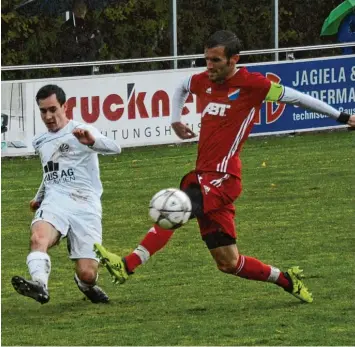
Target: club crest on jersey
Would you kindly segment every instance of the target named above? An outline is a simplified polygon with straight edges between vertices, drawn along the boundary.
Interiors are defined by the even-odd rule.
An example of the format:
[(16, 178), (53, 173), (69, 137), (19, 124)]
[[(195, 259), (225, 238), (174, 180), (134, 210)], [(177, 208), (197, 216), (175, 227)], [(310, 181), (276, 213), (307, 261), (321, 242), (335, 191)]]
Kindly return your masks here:
[(228, 108), (229, 110), (231, 106), (227, 104), (225, 104), (210, 102), (205, 108), (202, 113), (201, 117), (203, 117), (206, 115), (219, 116), (223, 117), (226, 116), (226, 111)]
[(69, 145), (65, 143), (64, 143), (60, 145), (59, 150), (61, 153), (65, 153), (69, 152)]
[(238, 88), (229, 88), (228, 95), (228, 99), (231, 100), (235, 100), (239, 97), (240, 91), (240, 89)]
[(207, 94), (211, 94), (212, 92), (212, 88), (210, 87), (206, 89), (206, 92)]

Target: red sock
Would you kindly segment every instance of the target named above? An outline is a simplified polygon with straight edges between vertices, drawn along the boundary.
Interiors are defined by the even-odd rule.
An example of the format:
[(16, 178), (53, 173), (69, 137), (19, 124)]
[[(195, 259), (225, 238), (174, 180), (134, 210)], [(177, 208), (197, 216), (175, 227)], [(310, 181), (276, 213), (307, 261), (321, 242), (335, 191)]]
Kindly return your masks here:
[(128, 272), (133, 272), (135, 268), (144, 263), (154, 254), (161, 249), (166, 245), (173, 234), (173, 230), (167, 230), (162, 228), (155, 224), (148, 232), (137, 248), (130, 254), (124, 258)]
[(141, 265), (142, 262), (140, 258), (137, 254), (132, 252), (132, 253), (127, 256), (124, 257), (125, 266), (128, 273), (133, 273), (134, 269), (140, 265)]
[(290, 282), (280, 270), (272, 266), (263, 263), (257, 259), (251, 257), (240, 255), (237, 265), (236, 275), (240, 277), (252, 280), (261, 281), (266, 281), (274, 283), (288, 290), (290, 286)]
[(271, 271), (271, 267), (263, 263), (257, 259), (251, 257), (240, 255), (238, 261), (237, 266), (236, 275), (240, 277), (252, 280), (263, 281), (267, 281), (270, 275)]

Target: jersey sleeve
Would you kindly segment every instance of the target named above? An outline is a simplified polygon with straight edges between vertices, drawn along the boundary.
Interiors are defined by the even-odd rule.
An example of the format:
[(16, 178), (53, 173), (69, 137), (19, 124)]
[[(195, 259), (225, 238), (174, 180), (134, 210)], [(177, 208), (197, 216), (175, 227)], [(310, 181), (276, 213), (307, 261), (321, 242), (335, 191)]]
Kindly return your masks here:
[(110, 139), (104, 135), (97, 129), (94, 127), (90, 125), (84, 124), (86, 125), (82, 124), (78, 127), (80, 128), (88, 130), (93, 135), (95, 139), (95, 143), (91, 146), (87, 146), (87, 147), (89, 151), (93, 151), (102, 154), (120, 154), (121, 152), (121, 148), (117, 143), (116, 145), (115, 141)]
[(200, 76), (200, 74), (195, 74), (191, 76), (190, 77), (190, 78), (187, 85), (187, 89), (190, 93), (195, 94), (199, 94), (199, 90), (201, 89)]
[(181, 120), (181, 114), (186, 100), (190, 91), (189, 86), (191, 79), (192, 76), (188, 76), (190, 77), (186, 77), (178, 83), (175, 89), (172, 100), (172, 104), (171, 123), (180, 122)]
[(265, 100), (274, 102), (278, 101), (282, 102), (286, 104), (296, 105), (305, 109), (324, 114), (333, 119), (338, 120), (341, 113), (340, 111), (322, 101), (304, 93), (302, 93), (292, 88), (275, 83), (272, 83), (269, 91), (267, 95)]
[(252, 94), (254, 103), (257, 104), (261, 104), (266, 98), (270, 90), (272, 84), (270, 80), (260, 73), (250, 73), (248, 77), (248, 83), (247, 87), (250, 91)]
[(41, 144), (45, 139), (45, 135), (47, 134), (39, 134), (34, 137), (32, 141), (32, 145), (36, 153), (38, 153), (38, 150)]

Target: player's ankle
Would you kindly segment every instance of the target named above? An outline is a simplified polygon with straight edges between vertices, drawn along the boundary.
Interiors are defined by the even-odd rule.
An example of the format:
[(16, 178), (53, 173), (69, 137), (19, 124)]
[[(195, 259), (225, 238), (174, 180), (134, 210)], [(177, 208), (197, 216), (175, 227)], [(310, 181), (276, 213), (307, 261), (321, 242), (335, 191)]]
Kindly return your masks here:
[(128, 275), (130, 275), (134, 274), (134, 271), (133, 271), (138, 265), (135, 267), (131, 269), (128, 266), (126, 259), (128, 257), (124, 257), (123, 259), (122, 257), (122, 261), (125, 267), (125, 269)]
[(281, 272), (277, 281), (276, 282), (277, 285), (281, 286), (284, 290), (288, 292), (292, 292), (292, 288), (293, 288), (292, 284), (292, 280), (291, 279), (286, 272)]

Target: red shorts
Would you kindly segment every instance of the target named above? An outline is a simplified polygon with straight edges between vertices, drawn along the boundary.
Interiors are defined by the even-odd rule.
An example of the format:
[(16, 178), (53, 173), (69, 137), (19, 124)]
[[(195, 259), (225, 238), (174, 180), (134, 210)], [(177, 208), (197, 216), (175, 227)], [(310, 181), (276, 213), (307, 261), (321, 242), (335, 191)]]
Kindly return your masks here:
[(233, 203), (241, 193), (242, 188), (240, 179), (234, 176), (228, 174), (215, 172), (200, 172), (192, 171), (184, 176), (180, 185), (182, 191), (192, 184), (199, 184), (203, 199), (203, 206), (204, 216), (197, 218), (199, 225), (202, 238), (205, 234), (221, 231), (235, 238), (237, 237), (234, 219), (235, 215), (235, 208)]

